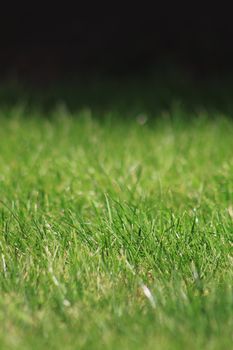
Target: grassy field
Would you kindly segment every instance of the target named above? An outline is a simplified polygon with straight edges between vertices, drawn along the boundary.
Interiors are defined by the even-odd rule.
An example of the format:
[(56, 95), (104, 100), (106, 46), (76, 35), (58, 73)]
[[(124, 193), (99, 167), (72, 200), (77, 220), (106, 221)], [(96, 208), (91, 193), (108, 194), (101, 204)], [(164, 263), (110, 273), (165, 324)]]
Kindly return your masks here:
[(128, 118), (113, 111), (97, 118), (88, 108), (72, 114), (62, 104), (45, 117), (38, 111), (16, 106), (0, 109), (0, 341), (1, 349), (217, 349), (230, 349), (233, 341), (233, 153), (233, 120), (217, 114), (212, 115), (203, 110), (189, 118), (179, 105), (153, 119), (143, 114)]

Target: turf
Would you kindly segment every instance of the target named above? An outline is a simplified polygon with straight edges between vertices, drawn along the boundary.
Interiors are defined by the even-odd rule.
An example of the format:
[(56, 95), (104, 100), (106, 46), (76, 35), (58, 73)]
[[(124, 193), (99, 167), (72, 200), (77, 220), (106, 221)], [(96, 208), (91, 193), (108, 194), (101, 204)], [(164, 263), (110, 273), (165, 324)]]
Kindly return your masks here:
[(198, 115), (187, 117), (181, 108), (176, 107), (154, 119), (143, 115), (127, 118), (112, 112), (97, 118), (89, 108), (72, 114), (63, 107), (55, 110), (46, 118), (38, 110), (30, 111), (20, 106), (1, 109), (0, 124), (0, 323), (0, 349), (117, 349), (231, 349), (233, 338), (232, 236), (233, 232), (233, 121), (229, 118), (200, 111)]

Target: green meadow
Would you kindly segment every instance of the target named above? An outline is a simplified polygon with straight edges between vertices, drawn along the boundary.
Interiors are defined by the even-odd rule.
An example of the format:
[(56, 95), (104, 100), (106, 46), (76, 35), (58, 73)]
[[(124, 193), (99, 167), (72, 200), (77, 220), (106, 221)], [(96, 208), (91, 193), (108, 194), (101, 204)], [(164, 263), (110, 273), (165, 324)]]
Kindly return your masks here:
[(209, 109), (193, 110), (174, 102), (169, 110), (160, 98), (162, 108), (148, 113), (141, 103), (131, 114), (119, 101), (103, 109), (90, 108), (70, 109), (63, 103), (44, 111), (37, 101), (31, 109), (24, 102), (0, 107), (0, 349), (7, 349), (180, 349), (231, 349), (233, 339), (233, 121), (228, 114)]

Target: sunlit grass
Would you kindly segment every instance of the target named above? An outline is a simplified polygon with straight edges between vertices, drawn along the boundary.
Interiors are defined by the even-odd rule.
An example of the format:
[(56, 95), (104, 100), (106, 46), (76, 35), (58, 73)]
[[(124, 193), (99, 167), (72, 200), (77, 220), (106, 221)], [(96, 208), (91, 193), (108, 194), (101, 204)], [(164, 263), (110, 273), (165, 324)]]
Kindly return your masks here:
[(18, 107), (1, 111), (0, 124), (0, 291), (0, 348), (5, 349), (78, 349), (120, 349), (230, 349), (233, 341), (232, 253), (233, 215), (233, 121), (224, 117), (211, 118), (207, 112), (189, 119), (181, 109), (175, 109), (156, 120), (144, 115), (128, 118), (113, 112), (98, 119), (87, 109), (74, 114), (62, 109), (51, 112), (51, 117), (43, 118), (39, 111), (30, 112)]

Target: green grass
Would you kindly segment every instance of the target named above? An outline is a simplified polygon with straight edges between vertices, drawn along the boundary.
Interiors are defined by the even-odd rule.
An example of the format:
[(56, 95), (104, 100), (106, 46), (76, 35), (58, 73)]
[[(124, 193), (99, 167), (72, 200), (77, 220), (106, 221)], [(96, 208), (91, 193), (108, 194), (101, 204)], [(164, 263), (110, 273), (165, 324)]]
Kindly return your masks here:
[(57, 109), (48, 117), (41, 116), (39, 112), (16, 107), (1, 109), (0, 121), (0, 349), (216, 349), (230, 349), (233, 341), (233, 251), (233, 121), (225, 117), (201, 112), (195, 118), (186, 118), (185, 111), (178, 107), (156, 119), (128, 118), (113, 112), (98, 119), (87, 109), (72, 115), (63, 108)]

